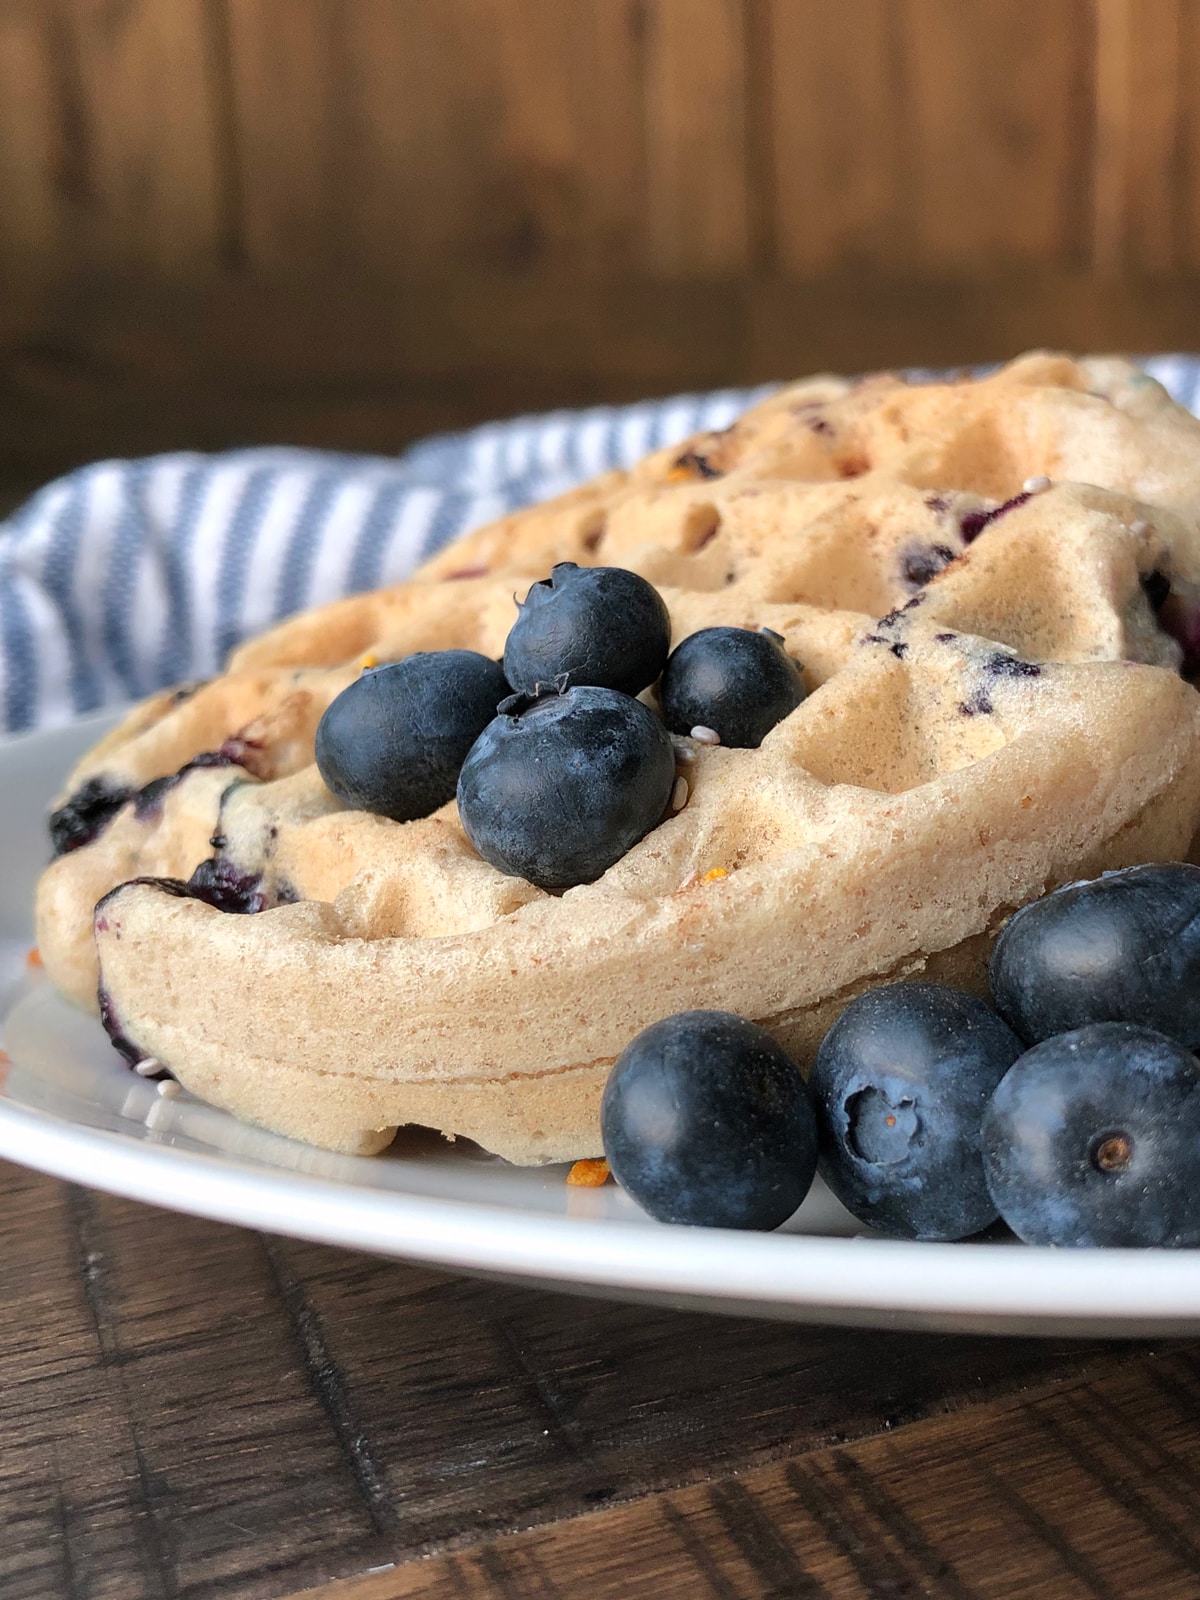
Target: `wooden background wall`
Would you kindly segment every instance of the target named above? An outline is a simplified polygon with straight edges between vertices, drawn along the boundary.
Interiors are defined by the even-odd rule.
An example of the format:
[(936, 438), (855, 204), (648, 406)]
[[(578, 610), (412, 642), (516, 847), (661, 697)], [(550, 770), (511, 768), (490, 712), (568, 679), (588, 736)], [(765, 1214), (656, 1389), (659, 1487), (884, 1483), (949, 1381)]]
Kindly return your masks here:
[(507, 411), (794, 374), (809, 368), (993, 358), (1036, 342), (1111, 348), (1200, 347), (1200, 0), (0, 0), (0, 471), (28, 481), (95, 454), (273, 439), (388, 451), (418, 432)]

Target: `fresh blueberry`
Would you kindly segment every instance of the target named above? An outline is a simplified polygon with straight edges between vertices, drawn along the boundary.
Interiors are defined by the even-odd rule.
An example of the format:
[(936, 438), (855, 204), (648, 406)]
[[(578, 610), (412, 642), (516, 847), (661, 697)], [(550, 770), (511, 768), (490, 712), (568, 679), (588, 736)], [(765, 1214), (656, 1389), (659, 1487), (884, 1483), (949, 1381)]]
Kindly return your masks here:
[(603, 1093), (601, 1121), (605, 1155), (618, 1182), (644, 1210), (660, 1221), (702, 1226), (767, 1230), (778, 1227), (799, 1207), (811, 1186), (817, 1162), (816, 1122), (799, 1067), (764, 1029), (735, 1015), (717, 1011), (690, 1011), (666, 1018), (641, 1032), (617, 1058)]
[(484, 656), (465, 649), (415, 653), (397, 662), (366, 671), (331, 703), (318, 724), (315, 743), (316, 762), (327, 788), (348, 807), (403, 821), (426, 816), (453, 798), (463, 760), (509, 691), (500, 665)]
[(1122, 1022), (1102, 1022), (1046, 1040), (1022, 1055), (998, 1086), (983, 1122), (983, 1144), (988, 1184), (1000, 1214), (1017, 1235), (1030, 1244), (1067, 1246), (1176, 1247), (1200, 1245), (1200, 1067), (1192, 1053), (1161, 1033)]
[(502, 872), (556, 890), (594, 881), (662, 820), (674, 781), (676, 756), (663, 724), (641, 702), (610, 689), (588, 686), (536, 697), (514, 696), (503, 703), (464, 761), (458, 784), (459, 813), (467, 835), (481, 856)]
[(725, 626), (704, 629), (685, 638), (671, 654), (664, 669), (660, 691), (664, 720), (673, 733), (686, 734), (697, 725), (713, 729), (725, 745), (746, 748), (758, 747), (767, 733), (805, 698), (806, 692), (799, 665), (786, 651), (782, 637), (766, 629), (757, 631)]
[(950, 1241), (972, 1235), (995, 1220), (997, 1211), (985, 1184), (980, 1138), (982, 1119), (992, 1092), (1021, 1052), (1021, 1042), (982, 1000), (935, 983), (896, 983), (867, 992), (847, 1006), (821, 1043), (809, 1081), (821, 1130), (821, 1172), (830, 1188), (852, 1214), (875, 1229), (895, 1237)]
[(990, 961), (990, 984), (996, 1006), (1020, 1036), (1030, 1044), (1096, 1021), (1127, 1021), (1158, 1030), (1192, 1049), (1200, 1047), (1200, 867), (1179, 863), (1132, 867), (1064, 887), (1018, 911), (1001, 931)]
[(634, 696), (657, 679), (669, 654), (670, 618), (661, 596), (646, 580), (631, 571), (613, 567), (581, 568), (571, 561), (554, 565), (550, 578), (533, 584), (509, 633), (504, 652), (504, 673), (516, 691), (533, 694), (540, 685), (549, 687), (565, 676), (571, 686), (601, 686)]

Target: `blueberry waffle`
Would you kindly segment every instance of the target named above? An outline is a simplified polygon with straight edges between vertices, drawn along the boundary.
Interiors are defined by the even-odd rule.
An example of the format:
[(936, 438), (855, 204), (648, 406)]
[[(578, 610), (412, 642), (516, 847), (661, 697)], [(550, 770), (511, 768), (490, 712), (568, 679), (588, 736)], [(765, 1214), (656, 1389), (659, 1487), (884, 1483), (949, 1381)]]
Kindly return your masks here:
[[(599, 1100), (612, 1061), (639, 1029), (689, 1007), (721, 1008), (762, 1023), (805, 1062), (846, 1001), (877, 983), (914, 973), (978, 989), (995, 931), (1010, 912), (1053, 885), (1121, 864), (1186, 856), (1200, 818), (1200, 700), (1189, 683), (1200, 641), (1200, 425), (1126, 362), (1032, 355), (983, 380), (930, 384), (820, 378), (782, 390), (734, 424), (466, 536), (402, 585), (299, 616), (236, 652), (224, 677), (143, 704), (80, 763), (50, 821), (58, 854), (38, 889), (38, 941), (49, 976), (78, 1004), (96, 1008), (126, 1058), (241, 1116), (333, 1150), (377, 1152), (403, 1123), (430, 1125), (526, 1164), (600, 1154)], [(627, 568), (648, 580), (666, 603), (674, 644), (710, 627), (771, 631), (803, 669), (803, 698), (752, 748), (715, 743), (704, 725), (673, 741), (677, 770), (661, 820), (592, 882), (544, 886), (498, 869), (474, 848), (453, 800), (409, 822), (346, 806), (324, 782), (312, 754), (322, 715), (368, 668), (425, 651), (473, 651), (499, 660), (525, 593), (560, 563)]]

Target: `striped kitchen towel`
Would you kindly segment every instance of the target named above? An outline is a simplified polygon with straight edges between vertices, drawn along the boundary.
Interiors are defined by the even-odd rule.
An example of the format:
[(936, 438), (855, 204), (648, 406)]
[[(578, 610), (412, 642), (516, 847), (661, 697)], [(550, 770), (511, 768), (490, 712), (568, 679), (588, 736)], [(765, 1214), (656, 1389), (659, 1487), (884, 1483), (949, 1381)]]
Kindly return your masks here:
[[(463, 532), (702, 429), (723, 427), (768, 387), (518, 418), (420, 442), (395, 459), (273, 448), (102, 462), (71, 473), (40, 491), (0, 527), (0, 731), (57, 725), (85, 712), (216, 672), (232, 647), (297, 609), (400, 580), (433, 551)], [(1180, 401), (1194, 410), (1200, 397), (1200, 358), (1161, 355), (1143, 363)]]

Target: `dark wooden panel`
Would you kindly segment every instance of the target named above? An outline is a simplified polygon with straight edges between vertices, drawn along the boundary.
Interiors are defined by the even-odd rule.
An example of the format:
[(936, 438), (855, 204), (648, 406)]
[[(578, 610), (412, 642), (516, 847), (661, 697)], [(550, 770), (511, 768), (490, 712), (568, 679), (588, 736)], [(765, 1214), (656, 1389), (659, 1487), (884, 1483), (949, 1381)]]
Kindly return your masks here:
[(644, 11), (646, 30), (645, 102), (647, 183), (646, 258), (651, 268), (667, 277), (741, 273), (751, 267), (747, 149), (746, 64), (746, 6), (743, 0), (646, 0)]
[(228, 0), (229, 88), (237, 155), (238, 241), (245, 262), (265, 272), (294, 269), (301, 261), (315, 274), (331, 271), (346, 248), (345, 200), (350, 151), (338, 152), (335, 137), (338, 116), (349, 117), (348, 102), (337, 103), (337, 65), (343, 54), (342, 8), (328, 0), (310, 0), (301, 7), (284, 0)]
[(209, 9), (203, 0), (128, 0), (116, 5), (99, 0), (71, 0), (58, 8), (62, 17), (60, 49), (71, 54), (69, 68), (78, 97), (75, 108), (79, 194), (74, 230), (82, 265), (150, 268), (168, 276), (191, 275), (212, 265), (217, 256), (222, 200)]
[(916, 227), (904, 141), (901, 137), (904, 83), (897, 70), (898, 16), (893, 0), (860, 0), (852, 6), (831, 6), (824, 0), (771, 0), (769, 61), (775, 241), (779, 266), (800, 275), (826, 273), (844, 264), (890, 259), (911, 262), (916, 252)]
[(1180, 0), (1096, 0), (1096, 153), (1094, 211), (1094, 257), (1100, 269), (1115, 272), (1131, 262), (1169, 270), (1177, 261), (1175, 226), (1176, 149), (1180, 106)]
[(0, 7), (0, 267), (33, 269), (51, 257), (61, 242), (61, 217), (57, 190), (60, 166), (61, 132), (49, 27), (43, 9), (32, 4)]
[[(0, 1579), (5, 1600), (277, 1599), (306, 1587), (610, 1507), (621, 1529), (628, 1503), (874, 1435), (922, 1438), (923, 1418), (980, 1414), (988, 1431), (1006, 1410), (1089, 1382), (1116, 1383), (1136, 1352), (1098, 1344), (845, 1333), (612, 1305), (478, 1282), (167, 1215), (0, 1167)], [(704, 1534), (708, 1489), (681, 1513)], [(628, 1551), (644, 1537), (634, 1518)], [(659, 1557), (679, 1559), (668, 1537)], [(612, 1550), (628, 1559), (623, 1531)]]
[(622, 0), (580, 0), (569, 7), (547, 7), (532, 0), (458, 0), (452, 5), (397, 6), (390, 0), (296, 6), (289, 0), (231, 0), (230, 41), (245, 257), (256, 270), (319, 273), (355, 267), (408, 274), (487, 260), (514, 270), (579, 265), (601, 250), (610, 271), (636, 256), (645, 211), (641, 180), (640, 36), (633, 8)]
[(1200, 177), (1200, 4), (1195, 0), (1097, 0), (1096, 116), (1098, 137), (1095, 224), (1096, 264), (1112, 273), (1131, 266), (1160, 271), (1195, 265), (1200, 259), (1200, 207), (1196, 200)]
[(273, 1281), (258, 1237), (117, 1203), (6, 1169), (0, 1257), (2, 1455), (0, 1589), (8, 1600), (83, 1595), (128, 1600), (210, 1591), (217, 1582), (236, 1577), (240, 1594), (278, 1594), (284, 1587), (269, 1576), (283, 1547), (288, 1567), (332, 1575), (321, 1553), (369, 1547), (378, 1529), (311, 1382), (305, 1351)]
[(905, 193), (916, 212), (917, 250), (925, 269), (974, 269), (987, 274), (1006, 263), (1081, 264), (1088, 259), (1093, 117), (1093, 15), (1090, 0), (1044, 0), (1032, 7), (1023, 0), (983, 0), (965, 7), (960, 0), (904, 0), (893, 70), (900, 79), (906, 124), (897, 131), (906, 165)]
[(263, 440), (386, 450), (420, 432), (516, 410), (796, 374), (811, 368), (974, 361), (1044, 342), (1083, 348), (1200, 346), (1195, 274), (1200, 262), (1200, 0), (976, 0), (857, 0), (837, 7), (806, 0), (446, 0), (438, 5), (350, 0), (0, 0), (0, 471), (34, 478), (90, 456)]
[(0, 274), (24, 266), (52, 274), (139, 270), (187, 278), (210, 270), (217, 258), (226, 205), (227, 152), (222, 151), (219, 97), (219, 13), (204, 0), (129, 0), (119, 5), (96, 0), (8, 0), (0, 9)]
[(1084, 1352), (1023, 1341), (1008, 1344), (884, 1335), (873, 1339), (730, 1319), (666, 1313), (485, 1286), (411, 1268), (391, 1269), (341, 1253), (281, 1243), (271, 1246), (273, 1257), (294, 1280), (324, 1334), (332, 1360), (367, 1418), (368, 1447), (390, 1502), (399, 1507), (405, 1546), (437, 1546), (454, 1537), (471, 1497), (490, 1481), (493, 1517), (507, 1526), (549, 1519), (809, 1444), (904, 1422), (1014, 1384), (1056, 1382)]
[(1006, 263), (1077, 264), (1087, 258), (1092, 149), (1092, 12), (1085, 0), (1051, 0), (1032, 8), (1022, 0), (899, 0), (861, 0), (834, 8), (814, 0), (777, 0), (771, 7), (770, 48), (776, 226), (781, 265), (799, 273), (828, 270), (840, 263), (871, 262), (880, 273), (976, 271), (987, 276)]
[(1200, 1590), (1200, 1550), (1195, 1523), (1200, 1504), (1197, 1356), (1191, 1347), (1175, 1354), (1139, 1357), (1127, 1367), (1019, 1406), (981, 1406), (884, 1437), (823, 1450), (708, 1483), (321, 1591), (316, 1600), (492, 1600), (534, 1596), (541, 1600), (621, 1600), (635, 1592), (669, 1600), (778, 1596), (778, 1600), (906, 1600), (929, 1595), (941, 1600), (1189, 1600)]
[(0, 1589), (14, 1600), (34, 1600), (87, 1593), (101, 1600), (137, 1600), (160, 1593), (159, 1568), (136, 1448), (116, 1386), (121, 1376), (106, 1371), (86, 1309), (83, 1275), (94, 1275), (99, 1264), (82, 1254), (57, 1187), (33, 1176), (6, 1169), (0, 1220), (0, 1519), (5, 1535), (0, 1555)]
[(172, 287), (159, 281), (103, 279), (0, 295), (0, 471), (35, 479), (92, 457), (172, 448), (282, 442), (388, 452), (420, 433), (525, 410), (793, 376), (823, 368), (852, 371), (887, 365), (960, 363), (1000, 358), (1034, 345), (1129, 350), (1200, 347), (1200, 280), (1194, 276), (1098, 279), (1071, 273), (1006, 273), (996, 277), (886, 280), (848, 271), (806, 282), (762, 279), (671, 284), (634, 278), (595, 282), (573, 276), (529, 279), (464, 273), (380, 290), (378, 283), (347, 278), (326, 286), (268, 283), (247, 276), (215, 277), (199, 289)]
[(812, 0), (575, 0), (566, 8), (525, 0), (446, 0), (439, 5), (350, 0), (0, 0), (0, 271), (25, 263), (152, 267), (168, 276), (201, 276), (216, 257), (274, 273), (338, 274), (347, 263), (405, 273), (484, 260), (496, 269), (543, 270), (582, 264), (602, 276), (638, 269), (675, 277), (747, 273), (773, 264), (804, 276), (849, 259), (881, 274), (1024, 264), (1128, 263), (1160, 271), (1198, 262), (1200, 164), (1197, 160), (1198, 0), (934, 0), (858, 0), (835, 8)]

